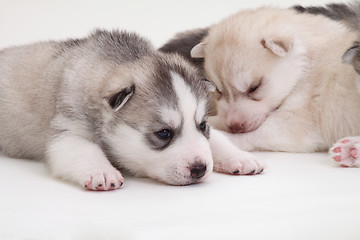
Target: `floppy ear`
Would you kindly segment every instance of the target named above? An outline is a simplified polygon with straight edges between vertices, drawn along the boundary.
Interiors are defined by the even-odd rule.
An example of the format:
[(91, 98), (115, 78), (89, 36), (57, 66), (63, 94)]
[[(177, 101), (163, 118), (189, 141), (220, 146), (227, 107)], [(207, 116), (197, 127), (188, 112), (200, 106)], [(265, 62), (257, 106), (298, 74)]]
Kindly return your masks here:
[(360, 51), (359, 46), (359, 42), (355, 41), (357, 42), (354, 42), (352, 47), (351, 47), (346, 51), (342, 57), (342, 62), (346, 64), (352, 64), (353, 62), (353, 60), (357, 52)]
[(204, 50), (205, 44), (206, 43), (202, 42), (193, 47), (191, 51), (190, 52), (191, 57), (194, 58), (204, 58)]
[(293, 44), (292, 41), (286, 40), (279, 40), (267, 39), (263, 39), (261, 42), (261, 43), (264, 47), (268, 49), (278, 56), (282, 57), (285, 56), (292, 47)]
[(109, 98), (108, 101), (109, 105), (115, 110), (113, 111), (118, 111), (130, 98), (133, 94), (135, 90), (135, 86), (133, 85), (130, 87), (128, 87), (123, 89), (119, 92), (118, 92)]

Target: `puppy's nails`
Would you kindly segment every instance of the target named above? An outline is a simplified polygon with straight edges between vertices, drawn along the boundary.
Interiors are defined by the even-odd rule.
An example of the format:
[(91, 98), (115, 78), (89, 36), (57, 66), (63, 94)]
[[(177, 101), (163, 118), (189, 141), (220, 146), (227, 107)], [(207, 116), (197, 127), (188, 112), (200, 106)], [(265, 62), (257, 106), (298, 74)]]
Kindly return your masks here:
[(239, 174), (240, 172), (241, 171), (237, 170), (232, 173), (234, 174)]
[(89, 182), (86, 182), (84, 186), (85, 188), (89, 188), (89, 187), (91, 184), (91, 182), (87, 181)]
[(115, 188), (115, 184), (113, 183), (112, 182), (110, 186), (112, 187), (110, 188)]
[(121, 182), (119, 187), (121, 187), (123, 184), (123, 182)]
[(249, 171), (248, 175), (254, 174), (255, 172), (255, 170), (254, 170), (250, 172)]
[(264, 170), (265, 169), (261, 169), (259, 172), (259, 174), (263, 172)]

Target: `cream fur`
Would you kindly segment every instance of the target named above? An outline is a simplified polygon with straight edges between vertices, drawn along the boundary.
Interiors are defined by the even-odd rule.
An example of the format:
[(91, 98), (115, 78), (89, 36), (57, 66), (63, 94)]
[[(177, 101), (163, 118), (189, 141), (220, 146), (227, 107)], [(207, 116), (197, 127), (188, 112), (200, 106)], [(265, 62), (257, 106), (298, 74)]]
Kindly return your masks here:
[[(325, 17), (306, 14), (298, 14), (288, 9), (261, 8), (254, 10), (245, 10), (227, 18), (212, 27), (200, 48), (196, 49), (197, 57), (205, 57), (205, 68), (207, 76), (222, 94), (217, 104), (219, 114), (210, 120), (214, 127), (224, 131), (238, 130), (239, 134), (224, 133), (244, 150), (260, 150), (306, 152), (327, 150), (335, 141), (343, 137), (360, 134), (360, 96), (356, 86), (356, 73), (352, 67), (341, 62), (341, 57), (357, 38), (356, 34), (351, 32), (344, 26)], [(260, 86), (253, 92), (248, 91), (260, 82)]]

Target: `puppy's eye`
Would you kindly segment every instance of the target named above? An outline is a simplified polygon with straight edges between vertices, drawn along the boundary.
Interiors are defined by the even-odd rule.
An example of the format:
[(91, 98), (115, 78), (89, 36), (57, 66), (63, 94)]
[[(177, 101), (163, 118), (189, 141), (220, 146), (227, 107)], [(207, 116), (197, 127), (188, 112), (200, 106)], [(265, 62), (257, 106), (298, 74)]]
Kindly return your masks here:
[(251, 93), (255, 92), (260, 86), (261, 84), (261, 82), (256, 85), (252, 87), (248, 90), (248, 94)]
[(157, 132), (155, 132), (155, 134), (159, 139), (164, 140), (168, 140), (172, 138), (172, 131), (168, 129), (163, 129)]
[(203, 132), (205, 132), (207, 127), (207, 122), (205, 121), (203, 122), (199, 125), (199, 129)]

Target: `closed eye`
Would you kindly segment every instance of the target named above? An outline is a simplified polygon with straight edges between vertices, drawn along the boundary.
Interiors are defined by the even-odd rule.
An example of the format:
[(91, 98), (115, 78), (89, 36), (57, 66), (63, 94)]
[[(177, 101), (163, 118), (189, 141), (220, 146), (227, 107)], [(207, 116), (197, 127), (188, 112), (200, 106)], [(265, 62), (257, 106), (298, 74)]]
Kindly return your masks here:
[(258, 90), (262, 83), (262, 79), (261, 77), (259, 81), (257, 81), (257, 84), (252, 86), (248, 89), (248, 94), (254, 93), (254, 92)]
[(250, 88), (248, 91), (248, 93), (253, 93), (254, 92), (259, 88), (260, 84), (259, 84), (255, 86)]

